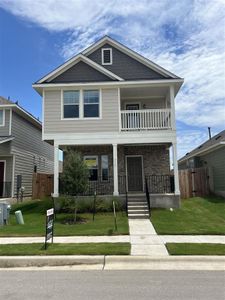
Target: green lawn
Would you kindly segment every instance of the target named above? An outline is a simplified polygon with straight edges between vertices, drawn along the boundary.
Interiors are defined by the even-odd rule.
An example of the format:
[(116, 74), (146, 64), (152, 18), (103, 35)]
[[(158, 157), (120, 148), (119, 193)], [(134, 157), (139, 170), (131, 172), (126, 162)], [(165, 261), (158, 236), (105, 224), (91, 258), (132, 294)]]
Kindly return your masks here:
[(44, 250), (43, 244), (37, 243), (31, 244), (17, 244), (1, 245), (0, 250), (0, 256), (17, 255), (76, 255), (130, 255), (130, 243), (94, 243), (72, 244), (74, 243), (68, 244), (59, 243), (49, 244), (47, 250)]
[[(118, 231), (114, 231), (114, 218), (112, 213), (97, 213), (95, 216), (95, 221), (93, 222), (92, 218), (92, 214), (88, 213), (84, 214), (79, 214), (79, 218), (80, 217), (85, 219), (85, 223), (76, 224), (68, 225), (62, 223), (64, 219), (72, 215), (66, 214), (57, 214), (55, 224), (54, 233), (56, 236), (87, 235), (116, 235), (129, 234), (128, 222), (127, 217), (125, 212), (117, 212), (117, 223)], [(34, 201), (25, 202), (21, 204), (13, 206), (11, 212), (9, 225), (0, 227), (0, 236), (41, 236), (45, 235), (45, 218), (46, 210), (52, 206), (50, 199), (46, 199), (41, 201)], [(17, 225), (14, 213), (17, 208), (21, 210), (23, 214), (25, 225)]]
[(167, 209), (153, 209), (152, 212), (151, 220), (158, 234), (185, 234), (189, 235), (194, 234), (225, 235), (225, 199), (218, 197), (209, 197), (203, 198), (198, 197), (182, 200), (181, 204), (181, 208), (171, 211)]
[(193, 243), (167, 243), (166, 246), (168, 251), (170, 255), (225, 255), (225, 245), (223, 244), (215, 244), (201, 243), (197, 244)]

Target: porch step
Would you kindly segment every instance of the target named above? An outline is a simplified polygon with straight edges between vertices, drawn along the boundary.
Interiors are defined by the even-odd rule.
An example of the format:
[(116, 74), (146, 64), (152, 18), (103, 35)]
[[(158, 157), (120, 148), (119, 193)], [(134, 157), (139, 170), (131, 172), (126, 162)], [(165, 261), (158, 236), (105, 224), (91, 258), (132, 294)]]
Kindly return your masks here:
[(138, 203), (142, 202), (143, 203), (147, 203), (146, 199), (142, 198), (144, 199), (140, 199), (136, 198), (138, 199), (135, 198), (133, 199), (128, 199), (128, 203), (138, 202)]
[(128, 218), (133, 219), (149, 219), (149, 214), (145, 213), (144, 215), (144, 213), (140, 214), (129, 214), (128, 212)]
[(128, 215), (144, 215), (149, 214), (147, 210), (146, 211), (144, 210), (138, 210), (134, 211), (128, 211)]
[(128, 210), (148, 210), (148, 206), (146, 205), (133, 205), (135, 206), (131, 205), (128, 205)]

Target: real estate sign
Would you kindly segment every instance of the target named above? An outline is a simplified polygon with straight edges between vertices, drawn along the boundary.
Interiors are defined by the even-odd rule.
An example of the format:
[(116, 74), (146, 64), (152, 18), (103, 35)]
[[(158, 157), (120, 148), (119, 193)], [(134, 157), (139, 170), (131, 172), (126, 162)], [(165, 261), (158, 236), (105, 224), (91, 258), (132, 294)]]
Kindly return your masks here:
[(52, 244), (53, 242), (53, 237), (54, 221), (54, 208), (52, 208), (46, 211), (46, 226), (45, 243), (45, 249), (47, 249), (47, 244), (48, 240), (51, 240)]

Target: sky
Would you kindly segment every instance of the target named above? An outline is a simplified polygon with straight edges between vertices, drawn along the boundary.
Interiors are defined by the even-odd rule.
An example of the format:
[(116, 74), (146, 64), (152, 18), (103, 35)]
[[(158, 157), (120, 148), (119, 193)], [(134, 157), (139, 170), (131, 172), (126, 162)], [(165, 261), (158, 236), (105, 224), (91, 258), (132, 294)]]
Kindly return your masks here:
[(178, 156), (181, 157), (198, 145), (208, 139), (208, 131), (206, 127), (210, 126), (213, 135), (225, 129), (225, 0), (112, 0), (16, 0), (0, 0), (0, 95), (15, 101), (41, 120), (41, 98), (32, 88), (31, 84), (106, 34), (148, 58), (184, 79), (184, 84), (176, 98), (176, 110), (178, 141)]

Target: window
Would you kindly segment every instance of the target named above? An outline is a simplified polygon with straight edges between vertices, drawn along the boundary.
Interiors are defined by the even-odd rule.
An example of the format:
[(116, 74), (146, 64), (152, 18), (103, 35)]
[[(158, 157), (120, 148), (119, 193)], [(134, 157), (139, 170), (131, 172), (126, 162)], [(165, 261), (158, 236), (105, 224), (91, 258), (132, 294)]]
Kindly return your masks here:
[(63, 117), (66, 118), (79, 118), (79, 104), (80, 92), (79, 90), (77, 91), (64, 91), (63, 95), (64, 107), (64, 112)]
[(101, 171), (102, 181), (108, 181), (109, 179), (109, 168), (108, 155), (102, 155), (101, 158)]
[(89, 170), (89, 180), (92, 181), (97, 181), (98, 179), (98, 157), (96, 156), (86, 156), (85, 155), (84, 160)]
[(95, 117), (99, 117), (99, 91), (97, 90), (84, 90), (83, 96), (84, 98), (84, 117), (91, 117), (89, 118)]
[(4, 126), (4, 111), (2, 110), (0, 110), (0, 126)]
[(111, 65), (112, 63), (112, 49), (110, 48), (103, 48), (102, 51), (102, 65)]

